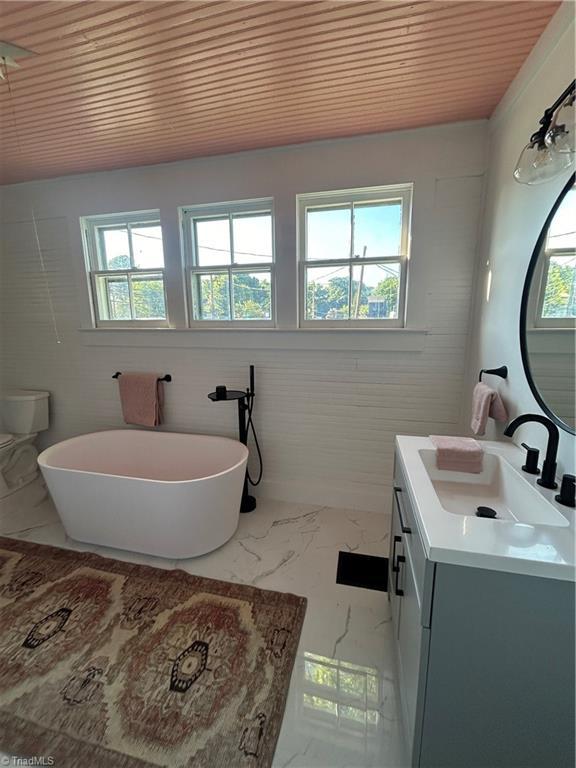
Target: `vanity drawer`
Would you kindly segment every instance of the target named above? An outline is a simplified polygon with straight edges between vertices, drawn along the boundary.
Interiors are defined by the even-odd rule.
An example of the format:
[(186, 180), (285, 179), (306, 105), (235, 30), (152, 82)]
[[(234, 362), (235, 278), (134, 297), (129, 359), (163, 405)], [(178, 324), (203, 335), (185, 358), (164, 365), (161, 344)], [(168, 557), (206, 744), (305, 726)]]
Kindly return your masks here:
[(394, 481), (394, 513), (399, 519), (399, 524), (401, 531), (403, 548), (407, 550), (412, 571), (417, 602), (419, 607), (422, 626), (430, 627), (431, 597), (434, 565), (426, 559), (425, 552), (412, 506), (401, 467), (396, 462)]

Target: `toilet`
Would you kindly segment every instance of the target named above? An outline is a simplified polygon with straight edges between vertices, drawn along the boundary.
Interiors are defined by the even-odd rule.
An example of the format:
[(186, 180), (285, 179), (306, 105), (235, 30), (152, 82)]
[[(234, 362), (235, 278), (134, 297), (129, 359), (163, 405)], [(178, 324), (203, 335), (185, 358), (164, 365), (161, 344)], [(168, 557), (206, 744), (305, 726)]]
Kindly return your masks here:
[(37, 451), (34, 442), (39, 432), (49, 428), (49, 392), (15, 388), (0, 395), (0, 415), (1, 419), (0, 438), (0, 500), (28, 484), (38, 476)]

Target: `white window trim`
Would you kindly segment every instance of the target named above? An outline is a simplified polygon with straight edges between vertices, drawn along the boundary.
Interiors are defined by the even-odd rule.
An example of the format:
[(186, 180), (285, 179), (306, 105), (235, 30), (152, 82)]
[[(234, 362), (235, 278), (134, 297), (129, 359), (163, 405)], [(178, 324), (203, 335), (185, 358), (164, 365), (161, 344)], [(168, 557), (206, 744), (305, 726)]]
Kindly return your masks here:
[[(324, 192), (301, 194), (296, 195), (297, 207), (298, 279), (298, 320), (300, 329), (341, 329), (352, 328), (368, 330), (379, 329), (405, 328), (406, 322), (408, 267), (410, 256), (413, 183)], [(365, 258), (352, 256), (348, 259), (322, 260), (306, 260), (306, 244), (307, 208), (323, 206), (337, 206), (346, 203), (359, 203), (389, 201), (402, 199), (402, 208), (401, 255), (388, 258)], [(328, 267), (379, 264), (386, 262), (400, 262), (400, 286), (398, 319), (386, 319), (310, 320), (306, 319), (306, 296), (305, 292), (306, 276), (306, 266)]]
[[(258, 198), (254, 199), (179, 207), (181, 245), (184, 256), (186, 289), (188, 309), (188, 326), (193, 329), (253, 329), (276, 328), (276, 264), (274, 198)], [(272, 230), (272, 259), (270, 263), (238, 264), (223, 265), (211, 267), (197, 265), (196, 244), (194, 238), (195, 228), (193, 224), (195, 218), (226, 216), (230, 217), (239, 213), (270, 213)], [(192, 289), (192, 279), (194, 274), (213, 274), (220, 273), (229, 275), (230, 285), (232, 285), (232, 274), (243, 272), (255, 273), (261, 271), (269, 272), (271, 284), (271, 320), (258, 319), (250, 320), (197, 320), (194, 315), (194, 299)], [(231, 295), (231, 306), (233, 306), (233, 295)], [(233, 248), (233, 239), (230, 246)]]
[(572, 329), (576, 328), (576, 318), (546, 318), (542, 316), (544, 302), (550, 262), (551, 257), (558, 255), (573, 256), (574, 250), (570, 248), (547, 249), (545, 246), (542, 251), (537, 268), (538, 273), (532, 278), (537, 280), (538, 290), (538, 294), (533, 315), (533, 328), (542, 330), (549, 329)]
[[(167, 291), (166, 292), (166, 262), (163, 268), (149, 269), (144, 270), (135, 268), (116, 270), (104, 270), (99, 260), (98, 236), (97, 229), (103, 227), (118, 227), (124, 224), (128, 225), (156, 223), (162, 228), (161, 223), (160, 211), (158, 209), (123, 213), (84, 216), (80, 218), (80, 224), (91, 305), (93, 323), (95, 327), (108, 329), (153, 328), (170, 328)], [(155, 275), (161, 273), (163, 277), (164, 293), (164, 301), (166, 312), (166, 318), (149, 320), (135, 319), (121, 321), (102, 318), (100, 312), (96, 280), (98, 276), (107, 275), (129, 276), (133, 274), (142, 275)], [(129, 237), (129, 246), (132, 260), (132, 245)]]

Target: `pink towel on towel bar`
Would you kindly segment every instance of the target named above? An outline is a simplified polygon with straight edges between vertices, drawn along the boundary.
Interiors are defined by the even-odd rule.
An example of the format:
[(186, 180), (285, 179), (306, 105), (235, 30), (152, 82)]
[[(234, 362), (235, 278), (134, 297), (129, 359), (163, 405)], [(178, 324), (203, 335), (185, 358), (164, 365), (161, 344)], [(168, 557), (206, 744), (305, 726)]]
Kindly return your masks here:
[(162, 423), (163, 389), (163, 384), (159, 379), (162, 374), (154, 373), (144, 373), (134, 372), (121, 374), (118, 380), (122, 410), (125, 423), (151, 427), (157, 426)]
[(480, 381), (474, 388), (472, 398), (472, 413), (471, 428), (474, 434), (481, 436), (485, 434), (487, 422), (489, 417), (501, 422), (507, 421), (508, 415), (504, 404), (498, 392)]
[(436, 447), (436, 465), (439, 470), (463, 472), (478, 474), (482, 471), (484, 451), (478, 442), (472, 438), (449, 436), (439, 436), (431, 435), (430, 439)]

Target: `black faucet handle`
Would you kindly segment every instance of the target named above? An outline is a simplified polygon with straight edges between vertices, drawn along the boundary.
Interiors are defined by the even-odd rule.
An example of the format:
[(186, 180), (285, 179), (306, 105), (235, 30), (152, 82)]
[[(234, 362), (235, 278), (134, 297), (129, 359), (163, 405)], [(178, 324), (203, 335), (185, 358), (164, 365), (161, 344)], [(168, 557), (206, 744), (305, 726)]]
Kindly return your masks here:
[(576, 476), (572, 474), (564, 474), (561, 483), (560, 493), (555, 496), (556, 501), (559, 503), (572, 508), (576, 507)]
[(541, 472), (538, 467), (539, 454), (539, 450), (535, 448), (529, 446), (525, 443), (520, 444), (525, 448), (527, 452), (526, 457), (526, 463), (522, 467), (523, 471), (529, 474), (537, 475)]

